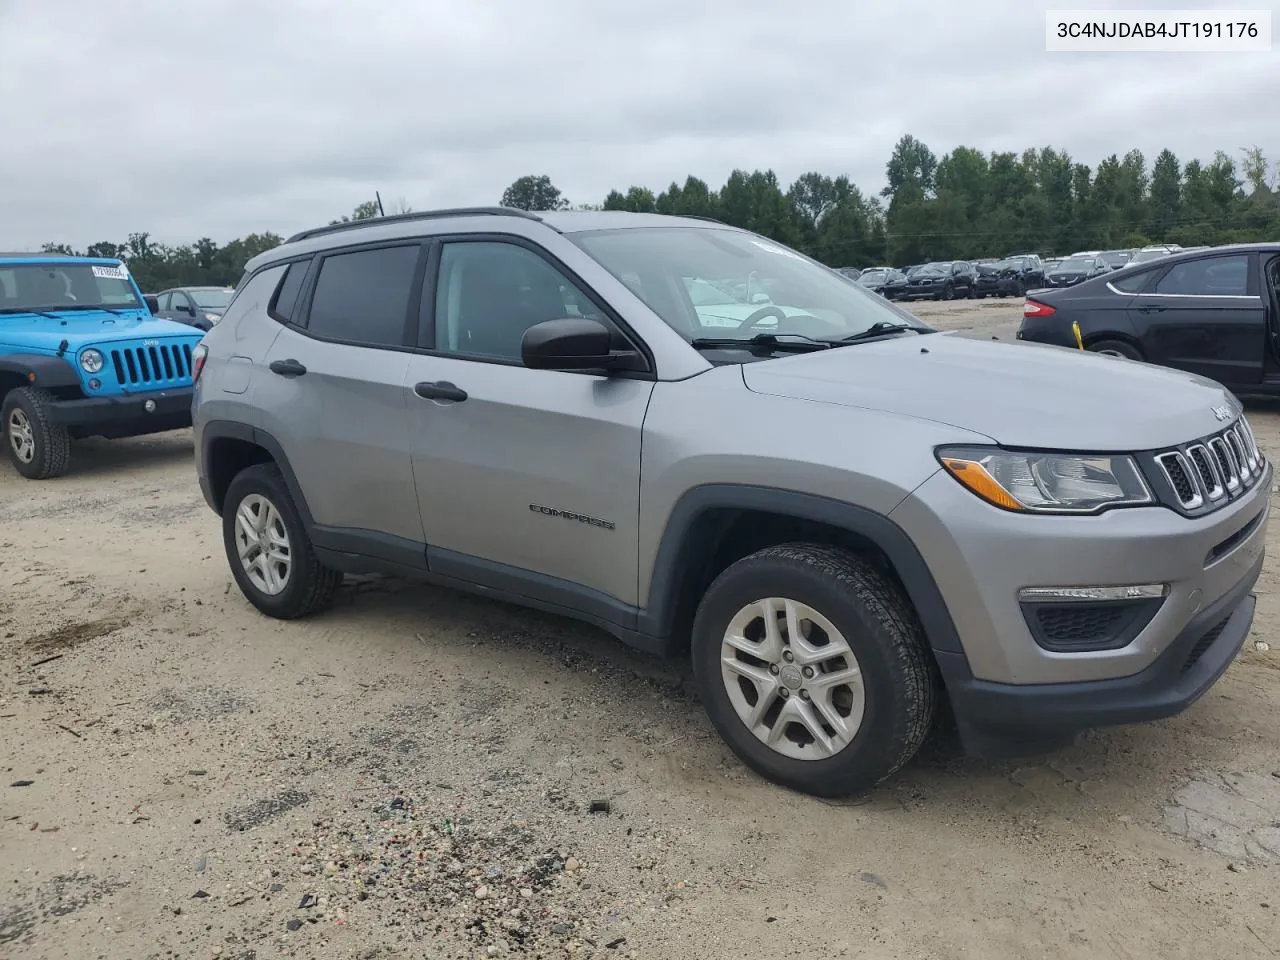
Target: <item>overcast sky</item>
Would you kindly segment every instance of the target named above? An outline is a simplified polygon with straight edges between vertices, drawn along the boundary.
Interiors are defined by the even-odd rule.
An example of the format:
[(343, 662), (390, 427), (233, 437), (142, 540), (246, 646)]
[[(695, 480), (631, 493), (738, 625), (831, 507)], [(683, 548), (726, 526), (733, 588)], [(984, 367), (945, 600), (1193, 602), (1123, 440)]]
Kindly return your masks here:
[[(1280, 54), (1046, 54), (1044, 10), (1082, 6), (1123, 10), (1153, 3), (903, 0), (873, 4), (834, 0), (373, 0), (126, 0), (0, 0), (0, 247), (30, 247), (48, 240), (84, 245), (141, 230), (168, 244), (209, 236), (220, 242), (263, 229), (282, 233), (326, 222), (380, 191), (385, 202), (401, 197), (414, 208), (495, 203), (513, 178), (546, 172), (572, 202), (599, 202), (611, 187), (643, 184), (656, 190), (693, 172), (718, 187), (733, 168), (773, 168), (785, 185), (807, 169), (851, 176), (866, 193), (879, 191), (892, 144), (909, 131), (940, 155), (962, 143), (988, 152), (1054, 144), (1087, 164), (1137, 146), (1151, 158), (1167, 144), (1183, 159), (1258, 144), (1280, 159)], [(1263, 4), (1161, 1), (1160, 8), (1267, 6)]]

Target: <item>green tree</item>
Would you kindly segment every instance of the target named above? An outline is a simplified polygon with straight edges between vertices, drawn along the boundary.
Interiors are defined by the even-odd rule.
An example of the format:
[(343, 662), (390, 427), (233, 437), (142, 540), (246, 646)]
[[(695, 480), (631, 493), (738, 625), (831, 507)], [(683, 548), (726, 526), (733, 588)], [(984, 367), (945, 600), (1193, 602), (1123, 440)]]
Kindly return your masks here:
[(547, 175), (529, 175), (517, 179), (503, 192), (500, 202), (501, 206), (531, 211), (548, 211), (566, 209), (569, 203)]

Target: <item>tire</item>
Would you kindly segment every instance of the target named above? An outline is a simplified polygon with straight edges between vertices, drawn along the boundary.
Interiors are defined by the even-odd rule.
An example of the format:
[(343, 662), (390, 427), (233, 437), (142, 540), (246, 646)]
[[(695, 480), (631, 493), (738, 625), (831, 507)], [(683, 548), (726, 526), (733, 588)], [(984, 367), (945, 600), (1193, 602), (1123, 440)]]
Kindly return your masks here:
[(977, 294), (976, 289), (971, 285), (967, 290), (967, 299), (977, 299)]
[[(341, 572), (324, 567), (317, 557), (298, 510), (277, 466), (271, 462), (249, 466), (236, 475), (229, 486), (222, 511), (224, 545), (232, 574), (245, 597), (262, 613), (277, 619), (295, 619), (315, 613), (330, 605), (343, 578)], [(242, 510), (260, 518), (279, 533), (282, 529), (288, 567), (281, 575), (282, 562), (271, 564), (261, 560), (252, 575), (241, 560), (239, 518)], [(273, 571), (278, 590), (271, 591), (267, 570)], [(260, 548), (253, 556), (262, 555)]]
[[(922, 629), (910, 603), (894, 583), (865, 560), (850, 552), (827, 546), (794, 543), (767, 548), (734, 563), (716, 578), (699, 603), (692, 630), (692, 665), (703, 705), (716, 730), (745, 765), (769, 780), (818, 797), (840, 797), (865, 792), (895, 773), (916, 754), (932, 727), (937, 710), (939, 681)], [(828, 643), (844, 639), (860, 673), (859, 683), (809, 690), (807, 685), (835, 675), (842, 666), (836, 660), (818, 665), (815, 679), (806, 679), (796, 669), (805, 656), (803, 647), (780, 641), (781, 657), (743, 661), (738, 653), (730, 660), (756, 666), (756, 681), (743, 679), (724, 666), (725, 635), (731, 628), (742, 637), (760, 636), (764, 621), (756, 615), (770, 599), (802, 605), (836, 631)], [(798, 743), (795, 734), (807, 729), (798, 719), (779, 731), (777, 711), (785, 706), (811, 721), (833, 708), (850, 707), (844, 721), (857, 715), (858, 686), (863, 700), (859, 724), (849, 727), (844, 745), (828, 751), (808, 732), (809, 743)], [(764, 710), (753, 730), (740, 711)], [(828, 724), (823, 731), (835, 747), (841, 731)], [(780, 700), (783, 684), (803, 688)], [(780, 733), (776, 748), (760, 738)], [(761, 695), (758, 681), (779, 691)], [(792, 649), (800, 651), (795, 663), (787, 660)], [(811, 629), (826, 630), (809, 618)], [(821, 654), (823, 645), (808, 648)]]
[(1127, 342), (1118, 340), (1102, 340), (1091, 344), (1087, 347), (1087, 351), (1117, 356), (1136, 361), (1143, 361), (1144, 357), (1139, 350)]
[(47, 391), (33, 387), (21, 387), (9, 391), (0, 410), (3, 426), (4, 445), (11, 462), (19, 473), (28, 479), (50, 479), (64, 475), (70, 466), (71, 440), (66, 428), (53, 422), (51, 406), (54, 399)]

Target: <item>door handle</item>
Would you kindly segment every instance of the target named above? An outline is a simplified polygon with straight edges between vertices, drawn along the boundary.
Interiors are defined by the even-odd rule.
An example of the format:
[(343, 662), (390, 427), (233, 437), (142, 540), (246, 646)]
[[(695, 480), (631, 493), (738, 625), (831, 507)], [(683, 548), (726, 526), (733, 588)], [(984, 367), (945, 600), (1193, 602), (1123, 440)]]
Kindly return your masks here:
[(1167, 308), (1163, 306), (1143, 306), (1138, 308), (1138, 312), (1145, 314), (1156, 313), (1165, 311)]
[(272, 361), (269, 365), (270, 372), (289, 378), (291, 378), (303, 375), (307, 372), (306, 367), (298, 361), (292, 358), (288, 359)]
[(447, 381), (437, 382), (418, 382), (413, 388), (416, 395), (422, 399), (441, 400), (460, 402), (465, 401), (468, 397), (467, 392)]

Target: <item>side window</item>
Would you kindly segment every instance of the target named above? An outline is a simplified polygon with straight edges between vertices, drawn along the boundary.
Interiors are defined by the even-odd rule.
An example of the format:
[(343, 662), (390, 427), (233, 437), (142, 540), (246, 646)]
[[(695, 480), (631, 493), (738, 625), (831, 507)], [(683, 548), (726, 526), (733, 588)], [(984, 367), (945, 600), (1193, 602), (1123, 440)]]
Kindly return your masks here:
[(158, 309), (162, 311), (167, 311), (171, 309), (170, 306), (172, 294), (168, 292), (166, 292), (159, 295), (157, 299), (158, 303)]
[(311, 261), (307, 260), (288, 264), (283, 278), (269, 308), (269, 315), (278, 322), (287, 323), (293, 322), (299, 294)]
[(1228, 257), (1216, 257), (1176, 264), (1157, 282), (1154, 292), (1160, 294), (1175, 295), (1226, 296), (1243, 296), (1248, 294), (1248, 255)]
[(400, 347), (405, 345), (405, 331), (409, 306), (413, 293), (420, 246), (413, 244), (329, 255), (321, 263), (307, 319), (307, 329), (316, 336), (374, 346)]
[(495, 360), (520, 361), (522, 337), (528, 328), (543, 321), (574, 316), (588, 317), (609, 324), (608, 319), (574, 282), (536, 253), (514, 243), (484, 241), (466, 242), (448, 242), (442, 247), (435, 303), (435, 349), (445, 353)]
[(1131, 276), (1118, 279), (1113, 279), (1108, 281), (1114, 288), (1128, 294), (1136, 294), (1142, 291), (1148, 284), (1154, 272), (1150, 270), (1136, 272)]

